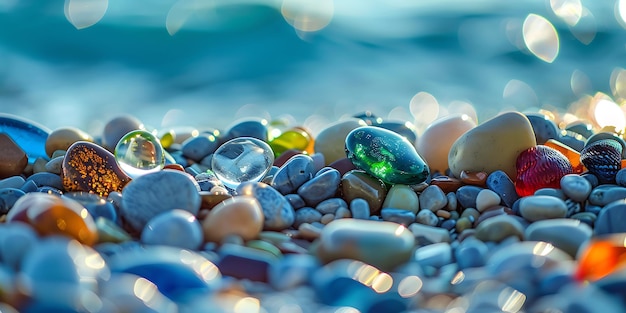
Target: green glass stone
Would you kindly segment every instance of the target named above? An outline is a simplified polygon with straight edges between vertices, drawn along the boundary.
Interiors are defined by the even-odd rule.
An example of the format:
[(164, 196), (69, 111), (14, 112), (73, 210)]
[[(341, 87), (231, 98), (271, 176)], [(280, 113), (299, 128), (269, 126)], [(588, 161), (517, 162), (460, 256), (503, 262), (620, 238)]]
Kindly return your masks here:
[(347, 156), (356, 167), (363, 170), (389, 184), (405, 184), (407, 185), (418, 184), (425, 181), (429, 174), (429, 168), (417, 152), (414, 146), (402, 136), (394, 132), (382, 128), (370, 126), (363, 126), (355, 129), (348, 134), (346, 138), (346, 150)]

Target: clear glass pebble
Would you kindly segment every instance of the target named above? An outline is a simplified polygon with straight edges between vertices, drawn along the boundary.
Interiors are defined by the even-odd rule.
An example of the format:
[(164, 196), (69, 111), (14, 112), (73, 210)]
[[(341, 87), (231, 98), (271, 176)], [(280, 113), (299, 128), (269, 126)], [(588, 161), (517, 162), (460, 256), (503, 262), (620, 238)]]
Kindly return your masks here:
[(270, 146), (263, 141), (250, 137), (240, 137), (231, 140), (225, 143), (216, 150), (212, 159), (212, 170), (224, 185), (232, 189), (236, 189), (238, 185), (244, 182), (255, 182), (259, 181), (268, 173), (272, 166), (274, 161), (274, 154)]
[(132, 178), (136, 178), (146, 174), (159, 171), (164, 167), (165, 163), (164, 151), (158, 138), (148, 131), (142, 130), (136, 130), (130, 132), (121, 138), (115, 148), (115, 158), (122, 170)]

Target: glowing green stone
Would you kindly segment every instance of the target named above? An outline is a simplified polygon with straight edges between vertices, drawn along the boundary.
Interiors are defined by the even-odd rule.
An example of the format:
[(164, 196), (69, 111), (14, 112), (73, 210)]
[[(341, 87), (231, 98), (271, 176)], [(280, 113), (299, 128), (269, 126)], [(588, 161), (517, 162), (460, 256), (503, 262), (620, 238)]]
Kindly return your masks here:
[(347, 156), (355, 166), (380, 179), (389, 184), (417, 184), (426, 180), (429, 174), (429, 169), (427, 165), (419, 155), (414, 147), (410, 142), (400, 135), (394, 132), (379, 127), (369, 126), (363, 126), (355, 129), (348, 134), (346, 138), (346, 150)]

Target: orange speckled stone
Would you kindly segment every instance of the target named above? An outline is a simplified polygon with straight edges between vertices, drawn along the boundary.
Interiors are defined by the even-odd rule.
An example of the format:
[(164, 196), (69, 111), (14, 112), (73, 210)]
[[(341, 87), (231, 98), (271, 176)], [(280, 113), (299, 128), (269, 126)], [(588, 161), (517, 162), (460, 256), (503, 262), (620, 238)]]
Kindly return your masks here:
[(62, 164), (62, 171), (63, 185), (66, 191), (83, 191), (97, 194), (101, 196), (106, 197), (111, 191), (120, 191), (132, 179), (122, 171), (116, 162), (113, 154), (96, 144), (83, 141), (79, 141), (71, 145), (67, 151)]
[(25, 152), (5, 133), (0, 133), (0, 179), (17, 175), (20, 175), (24, 170), (28, 163), (28, 158)]
[(580, 158), (580, 153), (572, 148), (560, 142), (553, 139), (549, 139), (544, 145), (554, 149), (562, 153), (569, 160), (571, 164), (573, 169), (573, 173), (579, 174), (584, 172), (586, 170), (585, 166), (581, 163)]
[(98, 233), (96, 225), (92, 217), (86, 209), (78, 202), (71, 199), (43, 193), (33, 192), (25, 195), (18, 199), (9, 213), (7, 217), (7, 222), (18, 221), (22, 221), (32, 225), (35, 230), (42, 236), (61, 235), (75, 239), (84, 244), (89, 245), (95, 244), (98, 240)]

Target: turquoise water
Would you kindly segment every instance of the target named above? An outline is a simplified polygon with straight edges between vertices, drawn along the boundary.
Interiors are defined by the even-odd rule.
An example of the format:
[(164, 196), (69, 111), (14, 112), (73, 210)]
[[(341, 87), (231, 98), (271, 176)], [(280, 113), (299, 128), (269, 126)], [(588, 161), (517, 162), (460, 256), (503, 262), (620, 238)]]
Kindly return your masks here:
[[(420, 114), (410, 107), (411, 98), (419, 92), (427, 92), (436, 98), (440, 106), (439, 116), (472, 105), (481, 120), (507, 109), (525, 110), (547, 106), (565, 108), (582, 95), (600, 91), (611, 95), (610, 78), (616, 68), (626, 66), (626, 32), (615, 13), (616, 1), (582, 1), (586, 12), (576, 26), (570, 27), (551, 10), (549, 1), (525, 1), (521, 3), (495, 0), (369, 1), (335, 1), (329, 25), (316, 32), (297, 31), (281, 14), (282, 0), (212, 1), (213, 6), (197, 5), (203, 1), (145, 0), (110, 0), (104, 17), (91, 27), (76, 29), (64, 14), (64, 0), (0, 0), (0, 112), (20, 115), (49, 127), (76, 126), (96, 134), (107, 120), (123, 113), (134, 114), (151, 127), (160, 128), (181, 125), (224, 128), (237, 118), (255, 116), (273, 119), (282, 117), (313, 128), (344, 116), (367, 110), (386, 118), (414, 120)], [(543, 17), (553, 24), (559, 37), (560, 49), (553, 63), (542, 61), (523, 46), (522, 23), (531, 12)], [(192, 6), (182, 27), (175, 28), (182, 5)]]

